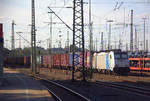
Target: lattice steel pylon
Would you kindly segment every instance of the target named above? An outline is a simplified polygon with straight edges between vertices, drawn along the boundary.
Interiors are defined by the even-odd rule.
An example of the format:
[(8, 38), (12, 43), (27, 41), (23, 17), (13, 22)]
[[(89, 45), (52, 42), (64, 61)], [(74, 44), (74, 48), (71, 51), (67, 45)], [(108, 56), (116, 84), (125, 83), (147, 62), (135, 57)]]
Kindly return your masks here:
[[(83, 6), (83, 0), (74, 0), (73, 3), (73, 61), (72, 76), (72, 80), (74, 80), (75, 64), (76, 66), (79, 65), (82, 67), (83, 81), (87, 80), (85, 78), (85, 72), (84, 57), (84, 50), (85, 52), (84, 47), (84, 21)], [(82, 52), (82, 57), (80, 54), (79, 56), (74, 54), (78, 51), (79, 53), (79, 51)], [(79, 60), (77, 59), (78, 57), (80, 61), (81, 59), (80, 63), (75, 60)]]
[(32, 0), (32, 16), (31, 20), (32, 18), (31, 23), (32, 23), (31, 26), (31, 65), (32, 73), (36, 74), (37, 72), (37, 70), (36, 65), (37, 67), (36, 63), (37, 65), (36, 60), (36, 35), (35, 22), (35, 4), (34, 0)]

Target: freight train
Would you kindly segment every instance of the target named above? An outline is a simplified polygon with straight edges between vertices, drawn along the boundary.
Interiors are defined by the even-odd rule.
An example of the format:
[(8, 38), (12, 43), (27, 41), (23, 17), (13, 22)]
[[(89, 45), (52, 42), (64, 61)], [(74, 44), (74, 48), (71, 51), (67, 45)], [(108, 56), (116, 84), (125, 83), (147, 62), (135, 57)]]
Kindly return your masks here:
[[(129, 68), (128, 54), (126, 52), (116, 51), (105, 51), (107, 52), (92, 53), (91, 56), (92, 64), (92, 68), (102, 72), (113, 72), (121, 74), (122, 73), (128, 73), (130, 71)], [(37, 56), (37, 65), (41, 67), (58, 68), (67, 69), (71, 69), (72, 65), (73, 58), (73, 54), (71, 53), (67, 54), (56, 54), (41, 56)], [(29, 57), (9, 57), (11, 58), (6, 58), (5, 63), (7, 65), (19, 65), (30, 66), (31, 62), (30, 64), (31, 58)], [(89, 52), (85, 52), (84, 57), (85, 65), (86, 69), (90, 68), (90, 54)], [(76, 53), (75, 55), (76, 59), (75, 66), (77, 68), (82, 67), (81, 62), (82, 60), (78, 57), (83, 57), (82, 53)]]

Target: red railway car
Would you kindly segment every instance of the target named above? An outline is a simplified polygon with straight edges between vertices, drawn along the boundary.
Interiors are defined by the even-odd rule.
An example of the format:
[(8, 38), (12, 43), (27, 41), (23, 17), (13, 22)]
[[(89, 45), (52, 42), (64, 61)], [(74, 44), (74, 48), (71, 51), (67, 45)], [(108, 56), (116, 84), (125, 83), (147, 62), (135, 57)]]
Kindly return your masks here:
[(69, 65), (69, 54), (61, 54), (61, 67), (67, 68)]
[(142, 57), (138, 58), (129, 58), (130, 64), (130, 70), (139, 70), (150, 71), (150, 58), (145, 57)]
[(51, 68), (53, 63), (52, 56), (53, 58), (53, 55), (49, 55), (48, 57), (47, 55), (47, 64), (49, 68)]
[[(85, 63), (85, 67), (90, 68), (90, 52), (86, 52), (85, 55), (86, 55), (85, 58), (86, 59)], [(92, 53), (91, 52), (91, 54), (92, 54)]]
[(61, 65), (61, 54), (55, 54), (55, 56), (54, 54), (52, 58), (53, 60), (53, 67), (55, 68), (56, 67), (60, 67)]
[[(90, 52), (85, 52), (84, 55), (84, 64), (86, 68), (89, 68), (90, 66)], [(82, 58), (83, 56), (81, 51), (79, 54), (80, 55), (79, 62), (79, 67), (82, 67)]]
[(43, 56), (43, 64), (41, 64), (45, 67), (48, 67), (48, 56)]

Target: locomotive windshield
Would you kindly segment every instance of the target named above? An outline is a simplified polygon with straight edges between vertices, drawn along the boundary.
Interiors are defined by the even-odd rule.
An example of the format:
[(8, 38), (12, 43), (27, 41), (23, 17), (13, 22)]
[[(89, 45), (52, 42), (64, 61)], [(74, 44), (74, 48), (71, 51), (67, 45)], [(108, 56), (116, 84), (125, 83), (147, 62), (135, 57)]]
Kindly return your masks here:
[(128, 55), (125, 53), (115, 53), (114, 55), (115, 59), (128, 59)]
[(128, 59), (128, 55), (124, 53), (120, 56), (124, 59)]
[(117, 53), (115, 54), (114, 55), (115, 60), (116, 59), (120, 59), (121, 58), (121, 54)]

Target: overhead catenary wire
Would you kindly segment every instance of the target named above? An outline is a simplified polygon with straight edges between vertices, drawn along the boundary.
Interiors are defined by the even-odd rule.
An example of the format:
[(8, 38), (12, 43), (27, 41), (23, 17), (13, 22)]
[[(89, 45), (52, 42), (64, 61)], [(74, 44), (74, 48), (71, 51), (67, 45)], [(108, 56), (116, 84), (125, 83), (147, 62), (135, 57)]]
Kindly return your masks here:
[(74, 30), (60, 18), (50, 7), (48, 7), (55, 15), (64, 25), (72, 31)]

